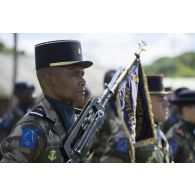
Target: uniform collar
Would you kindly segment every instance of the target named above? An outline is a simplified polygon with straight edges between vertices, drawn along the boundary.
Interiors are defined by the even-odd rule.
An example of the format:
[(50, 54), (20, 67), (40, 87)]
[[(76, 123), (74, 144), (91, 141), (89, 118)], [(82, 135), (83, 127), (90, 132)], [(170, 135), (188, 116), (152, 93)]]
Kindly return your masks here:
[(68, 104), (62, 101), (57, 100), (49, 96), (45, 95), (45, 99), (50, 103), (51, 107), (55, 110), (63, 124), (64, 128), (67, 130), (69, 130), (73, 123), (74, 123), (75, 119), (74, 105), (72, 104)]
[(52, 130), (54, 132), (58, 135), (60, 136), (61, 140), (64, 140), (67, 134), (67, 131), (64, 126), (62, 121), (59, 117), (57, 113), (52, 107), (49, 102), (45, 97), (43, 97), (39, 105), (43, 107), (46, 117), (46, 118), (50, 119), (53, 123)]
[(43, 104), (46, 109), (44, 109), (47, 119), (48, 117), (51, 121), (55, 122), (59, 120), (59, 118), (55, 110), (53, 109), (52, 108), (48, 100), (44, 97), (42, 99), (42, 103), (40, 104)]

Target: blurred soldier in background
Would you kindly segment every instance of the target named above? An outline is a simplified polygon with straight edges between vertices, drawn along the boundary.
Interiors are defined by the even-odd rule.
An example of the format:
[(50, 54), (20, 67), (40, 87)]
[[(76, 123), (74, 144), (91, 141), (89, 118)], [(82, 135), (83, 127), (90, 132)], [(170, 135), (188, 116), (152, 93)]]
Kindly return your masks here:
[(3, 117), (2, 121), (0, 124), (0, 141), (1, 141), (10, 134), (11, 131), (14, 126), (29, 110), (34, 104), (34, 99), (33, 95), (35, 88), (33, 85), (29, 85), (28, 83), (24, 82), (17, 82), (14, 87), (14, 96), (16, 103), (10, 107)]
[(37, 76), (44, 95), (42, 101), (30, 112), (26, 115), (18, 122), (10, 135), (6, 138), (5, 138), (1, 144), (1, 149), (3, 157), (2, 162), (67, 162), (68, 158), (64, 149), (64, 142), (67, 136), (69, 130), (75, 120), (74, 102), (84, 97), (85, 90), (84, 69), (90, 67), (93, 63), (90, 61), (83, 61), (82, 54), (81, 45), (79, 41), (63, 40), (52, 41), (39, 44), (35, 46), (35, 55)]
[[(133, 157), (129, 157), (132, 155), (133, 156), (132, 152), (133, 148), (133, 144), (130, 144), (130, 142), (126, 135), (122, 125), (122, 123), (118, 115), (116, 101), (116, 95), (115, 93), (106, 106), (106, 112), (107, 118), (101, 129), (100, 129), (93, 148), (93, 155), (90, 162), (115, 163), (129, 162), (133, 161)], [(107, 71), (104, 77), (104, 85), (109, 83), (111, 80), (113, 76), (116, 71), (114, 70), (110, 70), (108, 71)]]
[[(181, 116), (179, 110), (177, 106), (173, 104), (169, 104), (169, 116), (165, 123), (163, 124), (162, 129), (165, 134), (166, 134), (169, 129), (181, 119)], [(189, 89), (185, 87), (181, 87), (181, 88), (176, 89), (169, 98), (169, 102), (171, 102), (172, 99), (176, 97), (183, 91)]]
[(184, 90), (184, 91), (178, 94), (178, 96), (173, 99), (171, 103), (172, 103), (178, 107), (181, 114), (181, 118), (179, 122), (176, 124), (168, 131), (167, 136), (168, 139), (173, 152), (174, 163), (175, 162), (182, 163), (186, 163), (195, 162), (195, 91), (193, 90)]
[(152, 144), (148, 144), (147, 146), (141, 147), (136, 149), (136, 155), (135, 153), (136, 162), (150, 162), (161, 163), (165, 162), (166, 163), (171, 162), (171, 153), (169, 145), (167, 140), (161, 129), (160, 125), (167, 120), (168, 114), (168, 102), (166, 96), (166, 95), (170, 93), (165, 91), (163, 85), (163, 76), (161, 75), (153, 75), (151, 76), (147, 76), (147, 80), (148, 86), (151, 102), (153, 116), (154, 118), (156, 133), (157, 134), (156, 143)]

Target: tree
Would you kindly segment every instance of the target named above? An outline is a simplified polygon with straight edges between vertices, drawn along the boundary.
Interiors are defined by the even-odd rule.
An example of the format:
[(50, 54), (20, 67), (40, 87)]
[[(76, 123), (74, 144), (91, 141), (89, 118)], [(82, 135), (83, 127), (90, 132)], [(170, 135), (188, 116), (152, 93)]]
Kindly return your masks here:
[(5, 46), (3, 42), (0, 41), (0, 52), (4, 51), (5, 50)]
[(155, 61), (151, 64), (147, 66), (144, 67), (146, 74), (164, 74), (164, 76), (169, 77), (194, 77), (195, 75), (195, 52), (187, 52), (172, 58), (166, 57), (162, 57)]

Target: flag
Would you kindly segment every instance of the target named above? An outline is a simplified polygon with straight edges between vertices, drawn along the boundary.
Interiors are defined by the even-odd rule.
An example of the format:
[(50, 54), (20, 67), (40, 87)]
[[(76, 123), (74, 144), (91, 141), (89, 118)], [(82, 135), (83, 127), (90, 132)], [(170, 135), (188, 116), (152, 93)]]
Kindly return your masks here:
[(136, 117), (136, 107), (137, 103), (138, 85), (138, 77), (139, 63), (138, 61), (136, 65), (133, 65), (132, 69), (130, 70), (125, 78), (121, 83), (118, 88), (117, 101), (118, 107), (117, 105), (119, 115), (122, 121), (123, 127), (127, 135), (131, 140), (134, 144), (135, 143), (135, 139)]
[(133, 67), (129, 72), (123, 82), (119, 85), (117, 99), (117, 106), (120, 118), (121, 118), (124, 130), (127, 135), (132, 141), (135, 145), (135, 147), (142, 147), (151, 144), (155, 143), (156, 133), (152, 114), (151, 109), (151, 104), (148, 89), (146, 77), (144, 71), (142, 67), (139, 59), (137, 59)]

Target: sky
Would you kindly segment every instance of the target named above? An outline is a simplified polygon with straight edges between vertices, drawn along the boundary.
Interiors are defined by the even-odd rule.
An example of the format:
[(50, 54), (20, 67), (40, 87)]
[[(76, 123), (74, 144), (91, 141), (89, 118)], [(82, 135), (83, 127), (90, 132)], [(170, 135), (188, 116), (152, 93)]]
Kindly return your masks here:
[[(126, 66), (131, 59), (132, 55), (138, 50), (138, 45), (141, 40), (147, 43), (146, 51), (141, 53), (141, 61), (143, 65), (148, 65), (160, 57), (167, 56), (171, 57), (176, 56), (184, 52), (189, 51), (195, 51), (195, 33), (18, 33), (18, 50), (24, 50), (28, 55), (32, 56), (31, 67), (32, 69), (34, 66), (34, 46), (39, 43), (48, 41), (69, 39), (76, 40), (80, 40), (82, 45), (83, 60), (89, 60), (93, 62), (93, 67), (85, 71), (85, 76), (88, 86), (91, 90), (92, 94), (97, 95), (101, 94), (102, 90), (102, 83), (103, 77), (106, 71), (110, 69), (116, 69), (122, 66)], [(39, 89), (39, 86), (37, 82), (36, 75), (32, 79), (32, 74), (25, 73), (26, 69), (26, 65), (23, 61), (19, 61), (20, 63), (17, 78), (18, 81), (23, 81), (25, 78), (35, 84), (37, 89)], [(184, 85), (190, 88), (194, 88), (194, 80), (180, 82), (174, 81), (174, 87), (173, 85), (173, 81), (168, 81), (165, 79), (166, 86), (170, 86), (174, 88), (182, 87)], [(0, 40), (4, 42), (8, 46), (13, 48), (13, 33), (0, 33)]]
[[(18, 70), (17, 81), (30, 81), (35, 84), (37, 89), (39, 89), (39, 85), (37, 82), (36, 75), (31, 74), (31, 72), (26, 72), (26, 66), (28, 62), (30, 67), (33, 70), (35, 62), (34, 61), (34, 46), (39, 43), (47, 41), (69, 39), (76, 40), (80, 40), (82, 45), (82, 51), (84, 60), (90, 60), (94, 64), (92, 68), (85, 70), (85, 77), (92, 94), (97, 95), (101, 94), (102, 90), (102, 82), (105, 72), (110, 69), (116, 69), (122, 66), (126, 66), (131, 59), (132, 55), (138, 50), (138, 45), (141, 40), (147, 43), (146, 51), (141, 53), (141, 61), (143, 65), (147, 65), (162, 56), (170, 56), (168, 57), (176, 56), (187, 51), (195, 51), (195, 34), (185, 33), (18, 33), (18, 49), (23, 50), (30, 56), (32, 56), (31, 61), (23, 61), (19, 60), (19, 66)], [(0, 33), (0, 41), (2, 41), (9, 47), (13, 47), (13, 33)], [(181, 82), (174, 82), (175, 86), (172, 86), (173, 82), (165, 80), (167, 86), (171, 86), (174, 88), (180, 88)], [(182, 81), (182, 84), (194, 88), (193, 81), (189, 81), (188, 83)], [(10, 77), (9, 79), (11, 82), (11, 76), (9, 72)], [(10, 67), (11, 69), (12, 64), (11, 62)], [(39, 93), (40, 89), (36, 92)]]
[[(142, 53), (141, 59), (143, 65), (147, 65), (151, 63), (160, 57), (165, 56), (173, 57), (187, 51), (195, 51), (195, 33), (18, 33), (18, 46), (19, 50), (23, 50), (29, 55), (34, 55), (34, 45), (42, 42), (54, 40), (67, 39), (80, 40), (82, 45), (83, 59), (93, 61), (96, 66), (107, 68), (116, 67), (122, 66), (127, 64), (130, 59), (131, 55), (137, 51), (139, 42), (143, 41), (147, 43), (146, 52)], [(10, 47), (14, 46), (13, 45), (13, 34), (9, 33), (0, 33), (0, 40)]]

